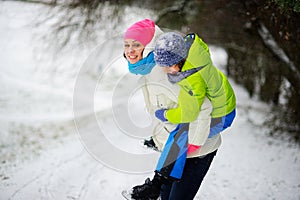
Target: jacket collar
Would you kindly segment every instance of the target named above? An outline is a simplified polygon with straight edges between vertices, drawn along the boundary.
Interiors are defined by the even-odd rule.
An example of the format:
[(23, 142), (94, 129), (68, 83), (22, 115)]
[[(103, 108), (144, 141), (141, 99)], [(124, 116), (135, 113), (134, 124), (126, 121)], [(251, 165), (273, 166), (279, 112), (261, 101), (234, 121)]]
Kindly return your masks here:
[(191, 69), (181, 72), (179, 72), (175, 74), (166, 74), (168, 75), (168, 79), (172, 84), (177, 83), (189, 76), (199, 71), (206, 66), (205, 64), (205, 66), (201, 66), (196, 68)]

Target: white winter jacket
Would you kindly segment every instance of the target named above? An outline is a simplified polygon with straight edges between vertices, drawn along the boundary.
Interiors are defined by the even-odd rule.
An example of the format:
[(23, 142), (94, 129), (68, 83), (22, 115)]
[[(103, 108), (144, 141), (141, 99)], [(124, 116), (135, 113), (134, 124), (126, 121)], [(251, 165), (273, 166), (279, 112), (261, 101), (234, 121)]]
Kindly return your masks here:
[[(153, 128), (153, 139), (160, 151), (163, 147), (170, 133), (177, 125), (166, 122), (162, 122), (156, 118), (154, 114), (156, 110), (164, 108), (166, 109), (173, 108), (177, 107), (177, 101), (180, 88), (177, 84), (171, 84), (168, 80), (167, 76), (162, 67), (156, 65), (152, 70), (150, 74), (143, 76), (140, 80), (140, 84), (143, 85), (142, 89), (144, 97), (147, 110), (152, 117), (152, 119), (156, 122)], [(202, 147), (198, 150), (188, 155), (188, 157), (193, 157), (202, 156), (212, 152), (219, 148), (221, 144), (221, 138), (220, 134), (218, 134), (212, 138), (208, 138), (210, 127), (211, 116), (212, 106), (209, 100), (205, 98), (202, 106), (201, 111), (198, 117), (194, 122), (190, 123), (188, 137), (189, 144), (200, 146)], [(156, 25), (155, 34), (152, 40), (146, 47), (143, 53), (143, 57), (146, 57), (154, 48), (156, 39), (163, 33)]]

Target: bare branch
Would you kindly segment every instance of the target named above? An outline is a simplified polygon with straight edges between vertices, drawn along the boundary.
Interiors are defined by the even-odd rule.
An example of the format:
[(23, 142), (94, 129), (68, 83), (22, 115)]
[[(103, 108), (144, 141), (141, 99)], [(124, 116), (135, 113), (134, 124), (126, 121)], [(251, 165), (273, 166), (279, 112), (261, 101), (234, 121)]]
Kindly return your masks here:
[(291, 84), (295, 86), (295, 88), (298, 88), (298, 93), (300, 93), (300, 73), (292, 61), (291, 61), (282, 48), (279, 47), (277, 43), (274, 39), (271, 34), (262, 22), (258, 22), (258, 32), (263, 42), (266, 46), (272, 53), (289, 67), (289, 71), (291, 72), (287, 78), (291, 83)]
[(174, 13), (183, 12), (186, 5), (188, 1), (189, 0), (182, 0), (178, 2), (176, 2), (172, 5), (174, 6), (168, 7), (164, 9), (160, 12), (158, 14), (158, 18), (156, 22), (157, 23), (158, 23), (167, 15), (171, 13)]
[(41, 4), (49, 6), (53, 6), (57, 5), (57, 1), (56, 0), (48, 1), (31, 0), (0, 0), (3, 1), (14, 1), (19, 2), (30, 3), (37, 4)]

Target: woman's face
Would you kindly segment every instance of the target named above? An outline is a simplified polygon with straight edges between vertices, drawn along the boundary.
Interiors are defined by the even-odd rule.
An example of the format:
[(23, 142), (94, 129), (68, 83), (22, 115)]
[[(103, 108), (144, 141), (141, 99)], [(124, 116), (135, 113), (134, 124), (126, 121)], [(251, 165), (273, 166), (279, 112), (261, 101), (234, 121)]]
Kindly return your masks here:
[(128, 39), (124, 40), (124, 51), (126, 59), (132, 64), (136, 64), (135, 63), (142, 59), (142, 54), (145, 47), (144, 46), (144, 45), (137, 41), (132, 39)]

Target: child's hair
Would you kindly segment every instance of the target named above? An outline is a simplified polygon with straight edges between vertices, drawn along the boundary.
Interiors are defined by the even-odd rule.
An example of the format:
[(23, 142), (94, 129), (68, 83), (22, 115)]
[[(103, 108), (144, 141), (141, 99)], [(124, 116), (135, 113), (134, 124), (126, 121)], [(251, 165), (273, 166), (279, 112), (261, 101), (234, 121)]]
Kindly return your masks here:
[(187, 59), (182, 59), (179, 63), (175, 64), (179, 67), (180, 71), (181, 71), (184, 64), (186, 60)]

